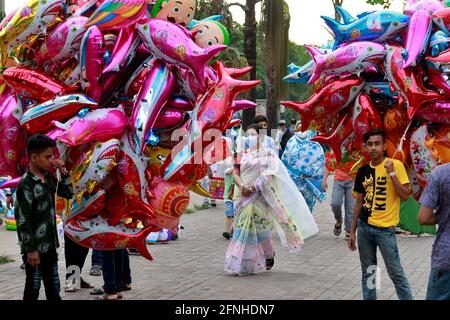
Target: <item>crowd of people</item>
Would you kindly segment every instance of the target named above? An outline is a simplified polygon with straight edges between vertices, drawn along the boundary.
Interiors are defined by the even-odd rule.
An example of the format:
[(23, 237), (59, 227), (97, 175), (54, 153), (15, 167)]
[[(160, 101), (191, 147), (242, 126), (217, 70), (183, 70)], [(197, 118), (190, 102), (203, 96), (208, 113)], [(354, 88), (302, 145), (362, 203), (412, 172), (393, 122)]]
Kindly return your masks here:
[[(334, 174), (331, 208), (335, 221), (333, 235), (340, 236), (344, 224), (345, 238), (351, 251), (358, 249), (362, 274), (361, 280), (364, 299), (376, 299), (376, 288), (368, 281), (377, 265), (377, 247), (381, 253), (389, 275), (394, 284), (399, 299), (413, 299), (409, 284), (401, 263), (394, 230), (399, 222), (400, 202), (411, 196), (410, 183), (402, 162), (385, 157), (386, 146), (384, 132), (378, 129), (364, 134), (364, 143), (371, 161), (359, 169), (354, 181), (344, 167), (338, 164), (333, 172), (325, 168), (324, 148), (310, 139), (316, 134), (311, 130), (302, 131), (301, 122), (291, 119), (288, 128), (283, 120), (280, 124), (274, 139), (267, 134), (267, 119), (260, 114), (244, 133), (238, 125), (224, 135), (231, 153), (227, 158), (211, 167), (205, 187), (213, 199), (203, 204), (215, 206), (214, 199), (223, 199), (226, 207), (224, 237), (230, 240), (225, 258), (225, 271), (240, 275), (252, 274), (273, 268), (275, 261), (275, 253), (272, 241), (272, 230), (279, 235), (282, 245), (292, 252), (297, 252), (307, 238), (317, 233), (318, 229), (312, 214), (316, 201), (323, 201), (328, 187), (328, 176)], [(48, 300), (60, 300), (60, 283), (57, 266), (59, 241), (56, 230), (55, 195), (68, 199), (73, 197), (72, 186), (63, 162), (53, 157), (54, 140), (38, 133), (30, 139), (26, 149), (31, 164), (17, 187), (14, 201), (8, 194), (7, 205), (14, 203), (18, 237), (26, 275), (24, 300), (38, 299), (42, 279)], [(450, 299), (450, 225), (449, 221), (450, 163), (435, 168), (420, 200), (419, 224), (439, 225), (432, 253), (432, 263), (427, 294), (427, 299)], [(66, 264), (66, 292), (73, 292), (83, 288), (92, 289), (92, 293), (107, 301), (121, 299), (123, 291), (131, 290), (131, 270), (128, 250), (98, 251), (93, 249), (90, 275), (103, 277), (103, 287), (95, 288), (80, 276), (89, 250), (64, 236), (64, 249)], [(60, 173), (60, 181), (48, 172), (52, 165)], [(344, 216), (341, 208), (345, 205)]]

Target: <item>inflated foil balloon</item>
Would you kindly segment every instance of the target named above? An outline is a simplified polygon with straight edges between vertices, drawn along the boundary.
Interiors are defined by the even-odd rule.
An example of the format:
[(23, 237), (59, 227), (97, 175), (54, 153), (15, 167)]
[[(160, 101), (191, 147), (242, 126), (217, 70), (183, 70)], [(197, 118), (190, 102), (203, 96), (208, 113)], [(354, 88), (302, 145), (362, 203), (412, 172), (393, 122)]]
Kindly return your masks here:
[(37, 53), (36, 58), (38, 65), (45, 66), (53, 62), (58, 64), (77, 55), (80, 49), (82, 37), (86, 31), (84, 27), (87, 20), (87, 17), (72, 17), (58, 25), (47, 37)]
[(322, 54), (321, 51), (313, 47), (304, 45), (305, 47), (312, 57), (315, 63), (314, 71), (308, 82), (310, 84), (318, 80), (322, 76), (335, 75), (333, 76), (353, 74), (362, 72), (380, 62), (383, 60), (386, 54), (386, 50), (384, 46), (373, 42), (362, 41), (345, 45), (328, 54)]
[(438, 55), (446, 50), (450, 47), (450, 36), (447, 36), (447, 33), (441, 30), (437, 31), (432, 35), (429, 44), (430, 49), (431, 47), (431, 56), (434, 57), (438, 56)]
[[(228, 31), (225, 26), (221, 23), (213, 20), (214, 21), (205, 21), (198, 24), (191, 29), (192, 32), (195, 33), (194, 40), (197, 45), (202, 48), (207, 48), (216, 45), (224, 45), (229, 46), (230, 42), (230, 36)], [(213, 61), (219, 59), (223, 54), (219, 54)]]
[(421, 0), (414, 3), (413, 3), (405, 8), (404, 13), (409, 15), (413, 15), (416, 12), (422, 10), (429, 12), (431, 14), (440, 9), (444, 8), (444, 6), (440, 0)]
[(137, 97), (134, 105), (130, 123), (130, 127), (133, 134), (133, 146), (136, 153), (142, 154), (145, 148), (147, 137), (150, 131), (154, 126), (157, 119), (162, 109), (166, 103), (175, 87), (175, 77), (171, 70), (163, 61), (159, 60), (160, 61), (155, 61)]
[(431, 35), (432, 27), (432, 22), (431, 18), (430, 13), (425, 10), (418, 10), (412, 15), (410, 23), (408, 29), (407, 38), (405, 46), (406, 53), (405, 63), (404, 61), (403, 67), (406, 68), (410, 66), (416, 66), (417, 61), (422, 57), (426, 50)]
[(304, 103), (296, 102), (282, 101), (281, 104), (292, 109), (301, 115), (302, 123), (302, 129), (307, 131), (313, 119), (320, 118), (332, 115), (338, 112), (351, 104), (362, 89), (364, 85), (364, 80), (356, 76), (351, 76), (344, 79), (338, 79), (322, 88), (320, 92), (316, 93)]
[(177, 24), (179, 24), (184, 27), (188, 27), (193, 19), (195, 15), (196, 9), (196, 0), (157, 0), (155, 4), (151, 13), (153, 18), (161, 19)]
[(13, 114), (18, 112), (20, 102), (16, 95), (12, 94), (3, 102), (0, 108), (0, 133), (1, 131), (0, 140), (0, 176), (6, 176), (17, 177), (22, 175), (22, 172), (18, 168), (22, 154), (25, 150), (26, 142), (26, 132), (20, 125), (19, 121)]
[(145, 156), (136, 154), (131, 147), (132, 139), (132, 133), (128, 129), (121, 138), (121, 149), (118, 158), (118, 165), (116, 171), (116, 175), (118, 179), (118, 187), (122, 190), (124, 197), (134, 202), (144, 202), (145, 204), (149, 204), (147, 197), (146, 190), (148, 185), (145, 170), (150, 159)]
[(422, 83), (417, 78), (417, 73), (412, 69), (403, 67), (402, 47), (396, 44), (386, 45), (387, 53), (385, 63), (385, 72), (388, 79), (397, 90), (407, 103), (407, 107), (408, 117), (411, 119), (419, 107), (424, 103), (436, 100), (443, 100), (445, 97), (436, 92), (424, 88)]
[(424, 105), (416, 111), (416, 117), (422, 120), (429, 121), (437, 123), (446, 125), (450, 125), (450, 101), (434, 101), (436, 102), (431, 102)]
[(433, 157), (436, 161), (438, 165), (444, 164), (450, 162), (450, 125), (440, 127), (437, 131), (429, 130), (430, 134), (425, 137), (425, 144), (431, 153)]
[(449, 76), (448, 74), (445, 74), (438, 70), (428, 67), (426, 76), (427, 75), (429, 83), (430, 83), (435, 87), (437, 92), (443, 95), (443, 96), (450, 97), (450, 83), (448, 82)]
[(148, 0), (104, 0), (101, 4), (91, 16), (86, 24), (86, 28), (96, 25), (100, 30), (109, 30), (120, 29), (134, 24), (144, 17), (147, 11), (147, 4)]
[(176, 128), (180, 127), (180, 126), (186, 118), (186, 116), (185, 112), (179, 111), (178, 110), (165, 107), (166, 108), (163, 108), (156, 121), (154, 127), (154, 129), (158, 131), (163, 130), (169, 128)]
[(352, 123), (352, 119), (350, 115), (346, 114), (342, 119), (333, 134), (327, 137), (323, 136), (314, 136), (311, 140), (327, 145), (331, 147), (335, 156), (337, 162), (341, 161), (343, 151), (348, 144), (353, 140), (354, 136)]
[(47, 27), (50, 23), (54, 22), (59, 14), (63, 12), (64, 8), (64, 0), (30, 0), (20, 9), (16, 13), (0, 32), (0, 47), (2, 52), (1, 63), (1, 67), (4, 66), (8, 53), (16, 47), (29, 42), (32, 37), (46, 32)]
[(108, 175), (117, 164), (117, 159), (120, 149), (120, 141), (117, 139), (112, 139), (105, 142), (96, 142), (85, 152), (80, 157), (72, 170), (71, 179), (73, 186), (75, 200), (81, 203), (82, 197), (86, 194), (91, 194), (96, 186)]
[(200, 150), (195, 150), (194, 146), (202, 143), (205, 132), (210, 129), (217, 129), (222, 132), (224, 131), (227, 125), (232, 119), (234, 112), (239, 111), (233, 108), (233, 102), (234, 98), (237, 94), (251, 89), (260, 84), (260, 81), (242, 81), (231, 78), (228, 74), (222, 63), (218, 63), (218, 75), (219, 83), (198, 100), (195, 108), (192, 112), (190, 121), (186, 125), (189, 131), (187, 144), (175, 155), (171, 155), (171, 157), (165, 164), (163, 169), (164, 173), (163, 178), (167, 181), (176, 181), (176, 179), (187, 175), (189, 171), (182, 168), (193, 158), (199, 155), (195, 154)]
[(58, 139), (71, 147), (78, 146), (94, 141), (105, 141), (116, 137), (120, 138), (125, 130), (128, 120), (125, 114), (122, 106), (115, 108), (111, 108), (99, 109), (87, 112), (87, 114), (82, 117), (76, 116), (74, 117), (64, 124), (54, 121), (53, 122), (55, 126), (64, 130), (66, 130), (58, 136)]
[(443, 71), (448, 72), (448, 66), (450, 63), (450, 49), (447, 49), (447, 50), (439, 54), (438, 56), (434, 57), (427, 57), (426, 59), (428, 67), (429, 66), (430, 66), (436, 70), (440, 70)]
[(69, 212), (66, 213), (66, 215), (63, 215), (64, 223), (76, 218), (80, 220), (93, 218), (95, 217), (106, 208), (107, 198), (106, 192), (104, 190), (100, 190), (90, 195), (83, 196), (81, 203), (77, 201), (72, 201)]
[(17, 67), (15, 68), (9, 68), (4, 71), (3, 76), (4, 78), (17, 94), (25, 98), (30, 98), (39, 101), (45, 101), (53, 99), (58, 95), (63, 95), (78, 90), (78, 87), (72, 87), (66, 86), (58, 80), (54, 79), (43, 72), (27, 67)]
[(448, 34), (450, 33), (450, 8), (446, 7), (447, 8), (440, 9), (433, 12), (432, 17), (434, 23), (443, 31)]
[(420, 184), (424, 188), (430, 176), (432, 171), (437, 165), (437, 163), (430, 151), (426, 145), (426, 139), (428, 135), (427, 125), (423, 125), (412, 132), (411, 136), (410, 149), (410, 154), (412, 162)]
[(159, 177), (154, 177), (151, 184), (150, 191), (154, 196), (150, 201), (151, 206), (153, 207), (157, 216), (156, 220), (158, 227), (170, 229), (177, 227), (180, 218), (189, 205), (190, 197), (189, 191), (185, 185), (179, 182), (170, 183), (163, 180)]
[(44, 132), (53, 126), (52, 120), (60, 121), (64, 121), (77, 114), (77, 112), (83, 108), (88, 108), (92, 109), (96, 107), (97, 103), (91, 99), (79, 94), (73, 94), (55, 98), (44, 103), (32, 107), (24, 113), (20, 121), (21, 126), (26, 129), (29, 133), (33, 134), (41, 132)]
[[(365, 14), (358, 18), (348, 23), (342, 24), (331, 18), (324, 16), (321, 17), (334, 34), (335, 40), (334, 44), (335, 48), (344, 43), (356, 41), (370, 41), (382, 43), (387, 40), (392, 38), (405, 29), (409, 22), (409, 17), (401, 13), (387, 10), (380, 10)], [(348, 13), (346, 13), (347, 18), (352, 16)], [(341, 12), (346, 11), (341, 8)]]
[(149, 260), (153, 260), (153, 259), (147, 249), (146, 243), (146, 239), (149, 233), (153, 231), (157, 231), (154, 226), (149, 225), (142, 229), (138, 228), (130, 228), (123, 224), (112, 226), (109, 225), (106, 219), (99, 217), (86, 220), (73, 219), (64, 225), (65, 234), (74, 241), (83, 246), (98, 250), (113, 250), (131, 248), (135, 249), (144, 257)]
[(72, 17), (76, 17), (81, 16), (90, 17), (101, 3), (101, 0), (75, 0), (74, 3), (73, 1), (68, 9), (68, 13), (72, 13)]
[(187, 33), (188, 32), (179, 26), (164, 20), (156, 19), (149, 19), (144, 22), (137, 25), (137, 28), (144, 43), (154, 54), (154, 55), (167, 62), (191, 70), (200, 84), (205, 84), (205, 70), (209, 62), (227, 47), (223, 45), (217, 45), (203, 49), (198, 46)]
[(86, 94), (94, 100), (98, 102), (100, 101), (102, 94), (102, 87), (100, 83), (100, 77), (102, 74), (105, 63), (103, 57), (105, 52), (104, 39), (102, 33), (96, 26), (91, 26), (85, 33), (82, 39), (80, 51), (81, 84), (81, 87), (85, 90)]
[(103, 72), (105, 74), (109, 72), (117, 72), (126, 68), (129, 64), (136, 54), (136, 50), (141, 41), (135, 28), (133, 27), (129, 27), (127, 28), (121, 29), (118, 36), (114, 47), (111, 53), (111, 57), (110, 61), (104, 69)]
[(364, 93), (360, 93), (356, 99), (354, 104), (352, 116), (352, 123), (355, 136), (353, 143), (357, 146), (363, 146), (363, 139), (364, 134), (374, 129), (383, 129), (383, 124), (380, 116), (368, 94)]

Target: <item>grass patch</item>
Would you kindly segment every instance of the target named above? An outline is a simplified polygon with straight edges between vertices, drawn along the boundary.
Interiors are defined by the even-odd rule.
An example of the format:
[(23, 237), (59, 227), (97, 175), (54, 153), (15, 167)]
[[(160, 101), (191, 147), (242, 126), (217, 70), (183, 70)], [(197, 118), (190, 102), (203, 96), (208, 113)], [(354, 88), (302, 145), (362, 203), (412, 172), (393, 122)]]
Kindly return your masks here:
[(3, 254), (4, 255), (0, 255), (0, 265), (10, 263), (16, 261), (12, 259), (8, 256)]

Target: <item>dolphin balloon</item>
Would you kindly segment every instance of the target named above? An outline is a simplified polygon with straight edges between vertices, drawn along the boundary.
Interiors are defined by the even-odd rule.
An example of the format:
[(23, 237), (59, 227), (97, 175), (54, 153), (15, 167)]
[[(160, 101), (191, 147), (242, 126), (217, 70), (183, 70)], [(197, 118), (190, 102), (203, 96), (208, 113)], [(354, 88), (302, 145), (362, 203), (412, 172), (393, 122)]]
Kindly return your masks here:
[(313, 96), (303, 103), (297, 102), (282, 101), (281, 104), (292, 109), (301, 115), (303, 131), (304, 130), (308, 129), (312, 120), (335, 114), (352, 103), (364, 86), (364, 80), (356, 76), (349, 76), (348, 78), (335, 80), (324, 87), (318, 93), (314, 93)]
[(200, 84), (205, 84), (205, 69), (211, 59), (212, 59), (227, 47), (223, 45), (217, 45), (203, 49), (196, 45), (192, 38), (179, 26), (164, 20), (158, 19), (149, 19), (144, 22), (137, 25), (138, 31), (145, 45), (158, 57), (166, 61), (191, 70)]
[(424, 10), (417, 10), (413, 15), (409, 24), (406, 43), (405, 47), (407, 54), (403, 67), (406, 68), (410, 66), (415, 66), (417, 61), (425, 52), (431, 35), (432, 27), (432, 22), (430, 14)]
[(311, 55), (315, 63), (314, 71), (308, 82), (310, 84), (318, 80), (321, 76), (336, 75), (334, 76), (352, 74), (364, 71), (366, 69), (382, 61), (386, 53), (386, 49), (382, 45), (371, 42), (362, 41), (345, 45), (328, 54), (323, 54), (316, 48), (309, 46), (305, 46), (305, 47)]
[(376, 11), (365, 15), (349, 23), (342, 24), (331, 18), (325, 16), (321, 16), (327, 25), (332, 31), (335, 37), (335, 49), (340, 45), (344, 43), (356, 41), (371, 41), (381, 43), (396, 36), (399, 33), (409, 24), (409, 17), (403, 14), (393, 11), (383, 10), (381, 11)]

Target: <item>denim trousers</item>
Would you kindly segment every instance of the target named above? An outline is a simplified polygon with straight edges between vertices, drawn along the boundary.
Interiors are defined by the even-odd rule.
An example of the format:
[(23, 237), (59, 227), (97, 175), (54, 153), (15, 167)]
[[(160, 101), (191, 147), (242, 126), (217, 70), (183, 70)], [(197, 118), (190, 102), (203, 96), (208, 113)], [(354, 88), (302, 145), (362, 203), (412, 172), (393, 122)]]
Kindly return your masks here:
[(428, 284), (426, 300), (450, 300), (450, 270), (442, 270), (434, 268), (431, 268), (431, 270)]
[(131, 272), (130, 268), (129, 255), (127, 249), (117, 249), (119, 250), (102, 251), (102, 271), (103, 276), (104, 284), (103, 288), (105, 293), (110, 294), (114, 294), (125, 290), (127, 285), (131, 284)]
[(38, 300), (42, 280), (44, 284), (46, 297), (47, 300), (52, 301), (61, 300), (60, 293), (60, 281), (58, 271), (58, 260), (56, 248), (53, 248), (46, 252), (39, 254), (40, 264), (35, 269), (27, 263), (27, 256), (25, 253), (22, 257), (24, 264), (25, 262), (26, 279), (23, 300)]
[(102, 266), (102, 252), (99, 250), (92, 249), (91, 262), (91, 266)]
[(362, 273), (362, 288), (364, 300), (376, 300), (377, 296), (376, 291), (377, 250), (378, 247), (385, 263), (388, 275), (393, 282), (396, 290), (397, 295), (400, 300), (412, 300), (412, 296), (409, 284), (401, 265), (400, 258), (395, 235), (395, 227), (387, 228), (380, 228), (372, 226), (360, 220), (358, 221), (357, 238), (358, 249), (360, 258)]
[(355, 200), (352, 195), (353, 184), (353, 180), (334, 180), (332, 194), (331, 204), (332, 210), (337, 221), (342, 221), (342, 206), (344, 202), (345, 208), (345, 215), (344, 224), (346, 232), (350, 232), (352, 223), (353, 210), (355, 204)]

